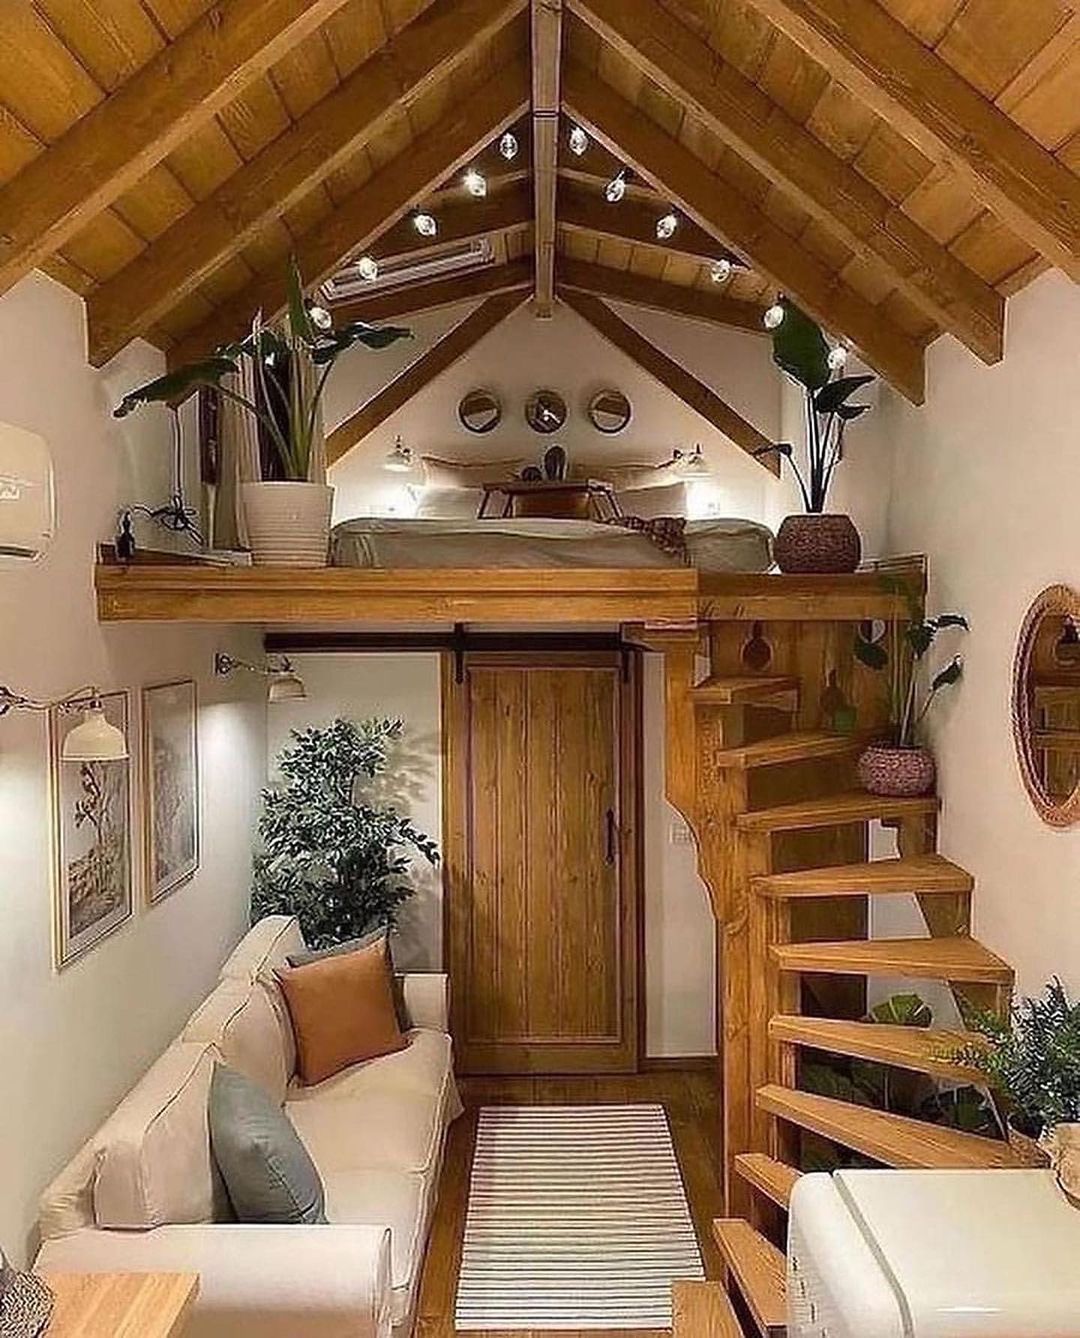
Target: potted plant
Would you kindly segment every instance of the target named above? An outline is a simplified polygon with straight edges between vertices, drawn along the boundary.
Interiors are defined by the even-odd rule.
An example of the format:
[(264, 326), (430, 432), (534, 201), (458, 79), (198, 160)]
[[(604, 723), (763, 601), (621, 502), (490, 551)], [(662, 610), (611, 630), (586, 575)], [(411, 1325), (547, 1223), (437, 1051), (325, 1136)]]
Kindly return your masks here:
[[(408, 329), (354, 322), (335, 330), (329, 313), (307, 297), (294, 259), (289, 266), (287, 311), (279, 323), (264, 324), (260, 312), (254, 317), (250, 333), (242, 341), (218, 346), (208, 358), (180, 367), (128, 393), (113, 413), (121, 418), (147, 403), (166, 403), (174, 408), (201, 387), (211, 386), (252, 416), (264, 447), (261, 480), (240, 485), (254, 563), (261, 565), (321, 566), (326, 564), (333, 493), (322, 477), (317, 435), (320, 430), (319, 408), (329, 374), (341, 354), (358, 343), (375, 350), (412, 335)], [(252, 395), (224, 381), (242, 372), (247, 364)]]
[(928, 671), (926, 657), (941, 633), (949, 629), (968, 630), (967, 618), (955, 613), (926, 617), (918, 600), (908, 592), (910, 617), (901, 631), (894, 623), (889, 645), (857, 632), (854, 644), (855, 657), (872, 669), (889, 672), (889, 719), (892, 727), (888, 736), (869, 745), (858, 758), (857, 771), (860, 782), (870, 793), (893, 797), (917, 796), (929, 792), (935, 784), (936, 766), (932, 752), (920, 742), (923, 723), (940, 692), (961, 680), (964, 662), (956, 654), (926, 682)]
[(1080, 1004), (1072, 1004), (1060, 980), (1054, 978), (1040, 998), (1022, 998), (1014, 1004), (1006, 1020), (977, 1012), (968, 1019), (968, 1025), (988, 1038), (989, 1045), (970, 1045), (957, 1054), (958, 1061), (986, 1075), (990, 1095), (1013, 1148), (1025, 1164), (1056, 1165), (1064, 1190), (1075, 1197), (1080, 1194)]
[(831, 348), (819, 326), (787, 299), (780, 299), (766, 316), (772, 333), (773, 359), (783, 372), (803, 387), (806, 429), (805, 461), (801, 466), (790, 442), (759, 448), (757, 456), (776, 452), (786, 460), (797, 481), (806, 513), (785, 517), (776, 536), (774, 556), (782, 573), (841, 573), (854, 571), (861, 560), (861, 539), (849, 515), (826, 512), (829, 488), (835, 471), (842, 459), (846, 426), (868, 410), (870, 405), (849, 403), (852, 394), (875, 379), (872, 375), (840, 376), (847, 355), (842, 346)]

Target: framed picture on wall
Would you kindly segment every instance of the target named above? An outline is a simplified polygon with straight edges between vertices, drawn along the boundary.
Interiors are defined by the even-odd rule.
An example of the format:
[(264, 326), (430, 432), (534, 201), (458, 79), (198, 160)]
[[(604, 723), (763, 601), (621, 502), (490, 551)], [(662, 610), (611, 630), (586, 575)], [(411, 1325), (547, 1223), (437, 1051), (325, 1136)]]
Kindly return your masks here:
[(169, 895), (193, 876), (199, 866), (199, 788), (196, 683), (190, 679), (145, 687), (142, 694), (145, 776), (143, 818), (147, 901), (153, 903)]
[[(134, 896), (132, 787), (130, 759), (104, 762), (63, 763), (61, 757), (63, 738), (78, 720), (68, 711), (54, 707), (49, 714), (49, 740), (54, 878), (54, 957), (57, 968), (64, 968), (124, 923), (132, 915)], [(129, 692), (104, 693), (100, 700), (107, 720), (129, 737)]]

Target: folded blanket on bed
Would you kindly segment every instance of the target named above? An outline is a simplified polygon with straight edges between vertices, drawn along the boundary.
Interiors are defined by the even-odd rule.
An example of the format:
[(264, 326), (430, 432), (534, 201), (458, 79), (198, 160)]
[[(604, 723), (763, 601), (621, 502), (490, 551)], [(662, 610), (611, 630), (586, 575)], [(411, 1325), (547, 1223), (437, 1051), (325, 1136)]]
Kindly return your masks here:
[(685, 564), (690, 564), (685, 531), (687, 521), (683, 518), (670, 516), (647, 519), (632, 515), (621, 515), (608, 518), (605, 523), (626, 528), (641, 534), (648, 539), (662, 552), (678, 559)]

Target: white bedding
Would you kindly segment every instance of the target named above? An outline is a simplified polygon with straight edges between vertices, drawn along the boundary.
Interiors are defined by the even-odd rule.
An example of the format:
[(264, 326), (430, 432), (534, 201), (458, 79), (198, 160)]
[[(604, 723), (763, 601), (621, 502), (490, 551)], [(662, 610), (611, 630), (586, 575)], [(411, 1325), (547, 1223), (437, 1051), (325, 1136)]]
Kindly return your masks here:
[[(454, 567), (463, 568), (668, 568), (683, 566), (679, 559), (665, 553), (642, 535), (620, 527), (579, 520), (527, 519), (454, 520), (359, 518), (335, 526), (331, 549), (333, 565), (372, 568)], [(771, 566), (772, 534), (766, 527), (751, 521), (732, 519), (688, 520), (685, 535), (691, 566), (710, 572), (764, 572)]]

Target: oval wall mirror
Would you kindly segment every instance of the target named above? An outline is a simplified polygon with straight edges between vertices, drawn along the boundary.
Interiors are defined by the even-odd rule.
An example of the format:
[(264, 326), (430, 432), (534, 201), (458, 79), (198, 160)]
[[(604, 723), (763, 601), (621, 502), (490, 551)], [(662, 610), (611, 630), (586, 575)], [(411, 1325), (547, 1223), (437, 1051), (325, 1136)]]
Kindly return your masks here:
[(557, 392), (547, 389), (540, 389), (529, 396), (525, 406), (525, 417), (530, 429), (542, 434), (549, 434), (558, 430), (564, 425), (567, 415), (566, 403)]
[(590, 420), (597, 431), (609, 435), (619, 433), (629, 424), (632, 414), (631, 402), (623, 392), (613, 389), (604, 389), (595, 394), (589, 402), (587, 412)]
[(1060, 828), (1080, 821), (1080, 594), (1063, 584), (1045, 589), (1030, 606), (1021, 628), (1014, 660), (1012, 718), (1018, 761), (1025, 788), (1044, 822)]
[(469, 431), (476, 434), (484, 434), (493, 430), (501, 420), (502, 412), (501, 404), (494, 392), (484, 389), (476, 389), (466, 394), (461, 400), (458, 407), (458, 417), (463, 426)]

